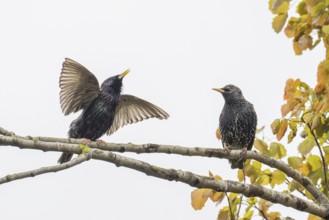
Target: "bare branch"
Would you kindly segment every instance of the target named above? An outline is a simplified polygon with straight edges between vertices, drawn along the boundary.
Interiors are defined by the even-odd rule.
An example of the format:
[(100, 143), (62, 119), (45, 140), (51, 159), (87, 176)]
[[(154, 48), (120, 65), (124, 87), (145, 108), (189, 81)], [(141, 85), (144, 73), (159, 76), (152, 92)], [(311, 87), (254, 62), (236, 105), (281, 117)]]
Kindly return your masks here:
[(47, 173), (56, 172), (67, 169), (82, 163), (88, 160), (91, 156), (91, 151), (87, 153), (81, 154), (77, 157), (70, 161), (66, 163), (53, 166), (44, 167), (37, 169), (24, 172), (6, 175), (5, 177), (0, 178), (0, 185), (6, 183), (17, 180), (30, 177), (34, 177), (43, 174)]
[[(317, 204), (299, 198), (290, 194), (286, 194), (265, 188), (261, 186), (246, 184), (232, 181), (216, 180), (209, 177), (200, 176), (190, 172), (171, 169), (166, 169), (151, 165), (145, 162), (129, 158), (108, 151), (114, 151), (123, 152), (128, 151), (138, 153), (173, 153), (188, 156), (193, 156), (214, 157), (230, 159), (236, 159), (240, 157), (240, 151), (235, 150), (228, 153), (224, 150), (220, 149), (200, 148), (191, 148), (167, 145), (149, 144), (140, 145), (128, 144), (107, 144), (103, 145), (92, 143), (90, 147), (96, 147), (90, 149), (88, 154), (94, 159), (101, 160), (113, 163), (118, 166), (124, 166), (144, 173), (156, 177), (169, 180), (173, 180), (185, 183), (198, 188), (208, 188), (223, 192), (230, 192), (239, 193), (248, 197), (256, 196), (275, 203), (279, 203), (285, 206), (292, 207), (298, 210), (308, 212), (321, 217), (329, 218), (328, 200), (311, 182), (310, 180), (294, 170), (281, 161), (279, 161), (256, 152), (247, 152), (246, 158), (257, 160), (270, 166), (279, 169), (297, 181), (301, 183), (304, 187), (310, 191), (317, 201)], [(87, 149), (83, 145), (76, 144), (39, 141), (31, 137), (20, 138), (14, 135), (9, 136), (0, 136), (0, 145), (8, 145), (28, 149), (36, 149), (44, 151), (54, 151), (67, 152), (76, 154), (80, 154)], [(54, 140), (57, 138), (49, 138)], [(78, 142), (80, 140), (73, 140)]]
[(285, 206), (294, 208), (300, 211), (307, 212), (325, 218), (329, 218), (329, 210), (321, 205), (301, 199), (291, 194), (286, 194), (257, 185), (245, 184), (234, 181), (215, 180), (214, 178), (202, 176), (186, 171), (171, 169), (167, 169), (152, 165), (145, 162), (130, 158), (125, 157), (117, 154), (96, 149), (90, 149), (93, 151), (92, 156), (93, 159), (101, 160), (113, 163), (117, 166), (121, 166), (142, 172), (148, 175), (171, 181), (176, 181), (188, 184), (193, 187), (202, 188), (209, 188), (221, 192), (233, 192), (242, 194), (247, 197), (259, 197), (274, 203), (279, 203)]

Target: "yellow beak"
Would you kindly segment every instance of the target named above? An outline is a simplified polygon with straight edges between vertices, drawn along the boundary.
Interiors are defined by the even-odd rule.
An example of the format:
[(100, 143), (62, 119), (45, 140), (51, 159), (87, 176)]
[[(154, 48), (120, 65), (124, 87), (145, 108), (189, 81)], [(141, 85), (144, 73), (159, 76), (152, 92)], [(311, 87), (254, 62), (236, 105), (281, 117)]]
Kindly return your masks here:
[(120, 74), (118, 78), (121, 79), (125, 77), (130, 71), (130, 69), (127, 69), (127, 70)]
[(220, 88), (212, 88), (213, 90), (221, 93), (224, 93), (224, 90)]

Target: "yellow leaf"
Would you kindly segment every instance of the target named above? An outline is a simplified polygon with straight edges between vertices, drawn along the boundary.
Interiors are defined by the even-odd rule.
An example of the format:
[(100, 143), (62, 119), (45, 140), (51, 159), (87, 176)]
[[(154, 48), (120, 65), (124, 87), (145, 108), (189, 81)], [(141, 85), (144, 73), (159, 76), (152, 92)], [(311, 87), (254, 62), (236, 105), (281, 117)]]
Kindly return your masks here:
[(215, 192), (210, 198), (213, 202), (217, 202), (217, 204), (220, 204), (224, 198), (225, 196), (226, 195), (222, 192)]
[(286, 21), (288, 17), (288, 14), (286, 13), (281, 13), (283, 14), (279, 14), (275, 16), (272, 22), (272, 27), (276, 33), (279, 33), (282, 29), (283, 28)]
[(316, 155), (311, 155), (309, 156), (308, 156), (306, 160), (309, 165), (310, 165), (311, 169), (311, 171), (315, 171), (321, 168), (322, 167), (322, 163), (320, 157)]
[(280, 213), (278, 212), (271, 212), (267, 214), (268, 219), (279, 219), (280, 215)]
[(309, 175), (310, 171), (307, 164), (303, 164), (303, 165), (299, 170), (302, 174), (306, 176)]
[(324, 25), (323, 27), (322, 25), (322, 30), (325, 34), (329, 34), (329, 25)]
[(256, 149), (260, 152), (264, 154), (267, 154), (267, 156), (269, 152), (268, 151), (268, 146), (264, 141), (257, 139), (254, 141), (254, 145)]
[(321, 220), (323, 219), (319, 217), (312, 214), (309, 214), (307, 220)]
[(306, 4), (305, 1), (300, 1), (296, 9), (296, 12), (301, 16), (305, 14), (307, 14)]
[(244, 180), (244, 174), (242, 169), (239, 169), (238, 172), (238, 180), (241, 182), (245, 181)]
[(227, 206), (223, 208), (222, 208), (219, 213), (217, 217), (217, 220), (231, 220), (230, 211), (228, 206)]
[(216, 131), (216, 136), (219, 141), (221, 138), (221, 134), (219, 128), (217, 128)]
[(301, 55), (302, 53), (302, 49), (300, 48), (299, 47), (298, 41), (294, 41), (293, 44), (293, 48), (296, 55)]
[(298, 151), (304, 156), (306, 157), (313, 148), (315, 145), (315, 141), (312, 139), (306, 139), (300, 143), (298, 147)]
[(312, 37), (310, 36), (309, 36), (304, 35), (300, 37), (297, 43), (298, 43), (298, 48), (301, 50), (305, 50), (311, 48), (313, 43)]
[(279, 129), (276, 135), (277, 139), (280, 141), (284, 135), (287, 130), (288, 125), (288, 121), (287, 119), (283, 119), (281, 122), (280, 128)]
[(319, 3), (312, 7), (311, 8), (311, 15), (312, 17), (316, 17), (320, 15), (322, 13), (323, 13), (326, 7), (324, 2), (322, 1), (319, 2)]
[(272, 142), (270, 145), (270, 155), (275, 158), (280, 159), (286, 156), (286, 151), (285, 147), (281, 144), (277, 142)]
[(296, 131), (291, 130), (288, 135), (288, 144), (291, 143), (296, 135)]
[(300, 157), (294, 156), (288, 158), (288, 162), (289, 166), (290, 166), (295, 169), (298, 169), (302, 167), (303, 165), (303, 161)]
[(288, 11), (289, 7), (289, 0), (270, 0), (269, 3), (269, 8), (273, 14), (287, 13), (286, 12)]
[(264, 186), (270, 183), (270, 177), (268, 175), (262, 174), (262, 176), (261, 174), (259, 178), (258, 178), (256, 182), (258, 185), (262, 185)]
[(244, 214), (243, 219), (243, 220), (247, 220), (252, 219), (254, 212), (253, 210), (249, 210), (248, 212)]
[(194, 189), (191, 194), (192, 206), (195, 210), (199, 210), (203, 208), (205, 203), (208, 199), (209, 197), (213, 195), (213, 190), (211, 189)]
[(281, 122), (280, 119), (277, 119), (273, 121), (271, 125), (272, 133), (275, 134), (279, 131), (280, 126)]
[(313, 120), (311, 126), (311, 130), (313, 130), (318, 127), (321, 123), (321, 116), (320, 115), (316, 115)]
[(286, 174), (283, 172), (279, 170), (274, 170), (272, 174), (271, 183), (272, 189), (275, 184), (278, 185), (282, 184), (286, 179)]
[(249, 205), (253, 205), (257, 203), (258, 199), (255, 197), (249, 197), (248, 199), (247, 197), (247, 202)]
[(316, 94), (318, 94), (324, 91), (324, 89), (328, 86), (329, 78), (329, 60), (324, 60), (318, 65), (317, 80), (317, 84), (314, 90)]
[(288, 188), (290, 192), (292, 192), (296, 190), (296, 189), (302, 192), (304, 191), (304, 189), (302, 185), (296, 181), (294, 180), (293, 180), (289, 183)]

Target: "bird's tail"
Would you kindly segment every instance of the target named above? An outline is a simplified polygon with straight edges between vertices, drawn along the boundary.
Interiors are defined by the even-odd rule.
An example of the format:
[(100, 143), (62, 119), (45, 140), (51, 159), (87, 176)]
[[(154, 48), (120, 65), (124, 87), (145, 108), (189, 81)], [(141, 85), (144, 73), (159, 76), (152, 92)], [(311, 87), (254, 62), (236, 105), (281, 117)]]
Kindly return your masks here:
[(245, 160), (229, 160), (230, 164), (231, 164), (231, 168), (234, 169), (238, 169), (236, 168), (240, 169), (243, 169), (243, 167)]
[(60, 157), (57, 162), (61, 164), (69, 161), (72, 159), (73, 154), (69, 153), (62, 153)]

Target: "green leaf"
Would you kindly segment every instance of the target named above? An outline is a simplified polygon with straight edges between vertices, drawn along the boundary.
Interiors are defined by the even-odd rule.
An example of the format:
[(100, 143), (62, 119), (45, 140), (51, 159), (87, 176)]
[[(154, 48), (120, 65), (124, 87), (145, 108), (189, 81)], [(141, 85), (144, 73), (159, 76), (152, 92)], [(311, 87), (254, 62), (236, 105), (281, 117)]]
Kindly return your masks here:
[(321, 168), (322, 167), (322, 163), (320, 157), (316, 155), (310, 155), (306, 160), (309, 165), (311, 166), (311, 170), (314, 171), (315, 171)]
[(294, 169), (298, 169), (302, 167), (303, 166), (303, 162), (302, 158), (295, 156), (290, 157), (288, 158), (288, 162), (289, 166), (293, 167)]
[(306, 139), (300, 143), (298, 147), (298, 151), (304, 156), (306, 157), (313, 148), (315, 145), (315, 141), (312, 139)]

